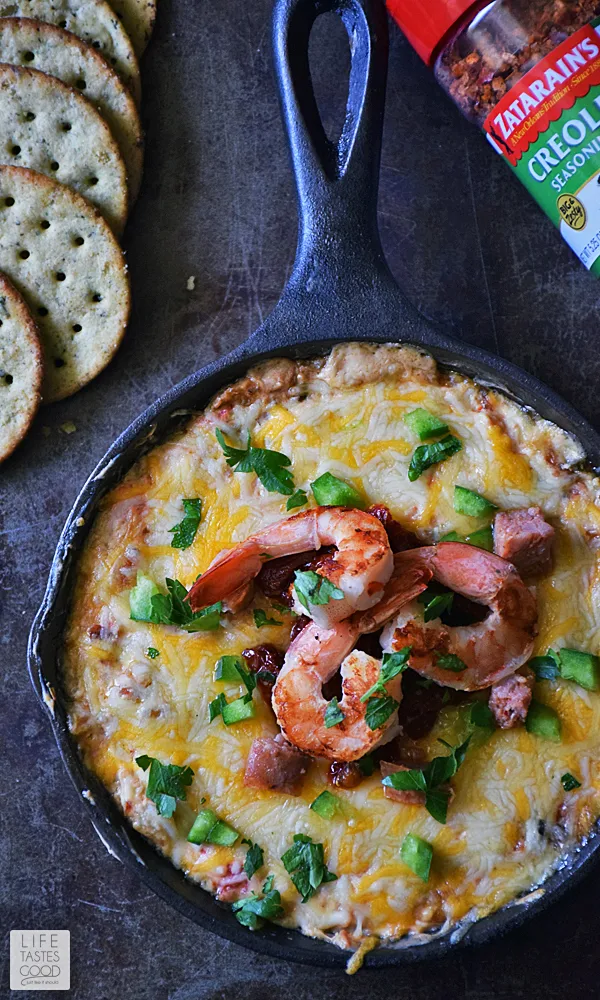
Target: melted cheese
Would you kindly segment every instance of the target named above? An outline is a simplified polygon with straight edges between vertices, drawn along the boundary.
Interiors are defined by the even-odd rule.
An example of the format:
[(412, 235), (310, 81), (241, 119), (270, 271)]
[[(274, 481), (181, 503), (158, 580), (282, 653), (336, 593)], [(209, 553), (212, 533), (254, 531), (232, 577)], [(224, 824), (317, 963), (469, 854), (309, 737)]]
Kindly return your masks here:
[[(216, 659), (266, 641), (285, 649), (290, 623), (256, 629), (250, 609), (224, 618), (218, 631), (190, 635), (175, 628), (130, 621), (128, 593), (139, 567), (161, 586), (166, 577), (178, 578), (188, 587), (220, 551), (285, 515), (285, 496), (267, 492), (253, 474), (235, 474), (227, 465), (213, 432), (219, 425), (232, 441), (246, 441), (288, 454), (296, 486), (305, 489), (326, 470), (356, 485), (370, 502), (384, 502), (398, 520), (428, 542), (453, 529), (464, 534), (486, 523), (455, 514), (451, 498), (456, 483), (481, 491), (501, 508), (539, 504), (558, 531), (554, 574), (538, 584), (539, 622), (538, 653), (553, 645), (600, 651), (600, 590), (598, 482), (575, 468), (582, 451), (567, 435), (500, 396), (458, 375), (438, 377), (430, 360), (393, 347), (365, 351), (363, 347), (337, 348), (325, 366), (317, 366), (300, 393), (270, 393), (192, 418), (187, 429), (146, 455), (104, 502), (83, 555), (64, 650), (65, 678), (71, 701), (71, 725), (87, 763), (111, 791), (130, 821), (191, 877), (213, 892), (240, 869), (246, 849), (190, 845), (185, 838), (202, 799), (244, 837), (260, 844), (285, 906), (284, 924), (352, 947), (373, 935), (388, 940), (482, 916), (540, 882), (597, 818), (600, 808), (600, 696), (563, 681), (539, 683), (535, 697), (556, 709), (564, 723), (562, 744), (547, 743), (521, 729), (477, 735), (453, 783), (455, 794), (446, 826), (441, 826), (422, 808), (385, 800), (377, 773), (352, 791), (336, 790), (344, 812), (327, 822), (309, 808), (327, 784), (327, 762), (315, 761), (297, 798), (244, 787), (244, 767), (253, 739), (277, 732), (272, 712), (256, 694), (256, 717), (234, 727), (208, 721), (208, 703), (223, 691), (229, 699), (242, 693), (238, 686), (213, 680)], [(410, 484), (406, 474), (415, 443), (402, 418), (420, 404), (445, 420), (463, 442), (463, 450)], [(299, 831), (324, 844), (327, 864), (339, 876), (303, 905), (279, 859)], [(194, 769), (194, 781), (172, 819), (161, 818), (144, 793), (146, 777), (133, 760), (142, 753)], [(400, 861), (399, 846), (409, 831), (434, 844), (434, 865), (426, 886)], [(202, 498), (203, 520), (189, 550), (172, 549), (169, 529), (181, 519), (183, 497)], [(467, 734), (464, 710), (447, 707), (421, 746), (432, 756), (439, 752), (439, 737), (456, 743)], [(578, 775), (583, 787), (565, 795), (559, 779), (566, 770)], [(151, 645), (161, 652), (153, 661), (145, 655)], [(250, 883), (259, 891), (264, 872)], [(254, 605), (272, 609), (259, 595)]]

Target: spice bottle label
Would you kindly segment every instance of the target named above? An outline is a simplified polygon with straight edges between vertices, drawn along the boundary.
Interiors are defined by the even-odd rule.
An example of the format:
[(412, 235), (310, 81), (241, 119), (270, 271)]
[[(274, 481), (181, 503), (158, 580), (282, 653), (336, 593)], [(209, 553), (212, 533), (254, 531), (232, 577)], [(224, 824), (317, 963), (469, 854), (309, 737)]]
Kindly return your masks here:
[(519, 80), (493, 109), (483, 126), (495, 150), (504, 156), (586, 267), (600, 275), (600, 18), (570, 36)]

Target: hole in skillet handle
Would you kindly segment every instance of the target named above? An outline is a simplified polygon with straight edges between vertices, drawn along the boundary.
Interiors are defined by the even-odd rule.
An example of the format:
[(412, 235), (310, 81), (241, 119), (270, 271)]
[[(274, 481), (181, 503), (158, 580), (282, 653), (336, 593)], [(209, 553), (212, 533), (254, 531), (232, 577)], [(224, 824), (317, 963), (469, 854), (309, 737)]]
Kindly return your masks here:
[[(299, 243), (295, 271), (302, 270), (308, 259), (317, 260), (328, 270), (334, 270), (344, 257), (353, 262), (356, 271), (378, 268), (383, 257), (377, 229), (377, 199), (385, 91), (387, 75), (388, 29), (384, 0), (277, 0), (274, 13), (274, 38), (275, 60), (284, 122), (290, 147), (298, 194), (300, 219)], [(309, 53), (311, 33), (316, 20), (324, 14), (334, 14), (340, 18), (348, 34), (350, 53), (348, 96), (344, 119), (337, 142), (328, 138), (320, 116), (311, 74)], [(332, 18), (327, 18), (319, 28), (319, 36), (332, 27)]]
[[(340, 18), (334, 13), (326, 12), (318, 17), (314, 23), (309, 37), (309, 67), (317, 106), (322, 125), (328, 141), (333, 147), (339, 143), (346, 119), (349, 90), (349, 78), (351, 59), (348, 33)], [(340, 71), (332, 73), (332, 64)]]

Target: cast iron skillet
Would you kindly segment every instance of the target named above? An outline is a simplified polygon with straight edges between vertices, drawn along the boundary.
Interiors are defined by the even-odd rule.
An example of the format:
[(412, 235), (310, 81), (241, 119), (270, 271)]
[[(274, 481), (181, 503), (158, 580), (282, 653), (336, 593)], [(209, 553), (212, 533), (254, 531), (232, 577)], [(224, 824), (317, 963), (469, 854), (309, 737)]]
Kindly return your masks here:
[[(120, 480), (138, 456), (184, 421), (186, 411), (202, 408), (219, 388), (237, 378), (253, 363), (272, 356), (305, 357), (320, 353), (341, 341), (400, 341), (425, 346), (439, 361), (502, 389), (575, 435), (582, 441), (594, 466), (600, 463), (600, 436), (574, 410), (532, 376), (500, 358), (456, 342), (431, 327), (406, 303), (387, 267), (378, 237), (376, 210), (387, 63), (387, 21), (383, 0), (276, 0), (274, 20), (275, 61), (285, 123), (289, 138), (299, 200), (299, 239), (294, 271), (273, 313), (249, 341), (227, 356), (190, 376), (147, 409), (110, 448), (85, 485), (72, 510), (56, 551), (45, 596), (30, 636), (29, 667), (34, 688), (48, 712), (63, 761), (78, 791), (84, 793), (93, 825), (109, 851), (164, 899), (200, 925), (237, 943), (275, 957), (331, 967), (344, 965), (349, 956), (330, 945), (272, 926), (254, 934), (239, 925), (228, 909), (186, 878), (129, 826), (99, 782), (85, 770), (67, 728), (58, 657), (77, 557), (101, 497)], [(595, 837), (545, 883), (544, 891), (513, 904), (465, 929), (418, 944), (379, 948), (368, 957), (367, 965), (382, 966), (442, 955), (456, 944), (482, 942), (513, 927), (557, 897), (590, 867), (599, 841)], [(308, 38), (316, 17), (331, 10), (341, 16), (350, 37), (352, 58), (347, 114), (340, 142), (333, 146), (323, 131), (312, 89), (308, 61)]]

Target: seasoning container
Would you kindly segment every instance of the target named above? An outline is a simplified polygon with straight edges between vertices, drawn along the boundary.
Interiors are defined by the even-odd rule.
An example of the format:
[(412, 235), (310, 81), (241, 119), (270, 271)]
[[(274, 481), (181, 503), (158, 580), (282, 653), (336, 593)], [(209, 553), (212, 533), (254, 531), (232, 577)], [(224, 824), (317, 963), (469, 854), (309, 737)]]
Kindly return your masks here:
[(600, 0), (498, 0), (472, 3), (467, 0), (387, 0), (390, 11), (419, 55), (432, 67), (437, 79), (468, 119), (483, 128), (493, 148), (506, 160), (586, 267), (600, 275)]

